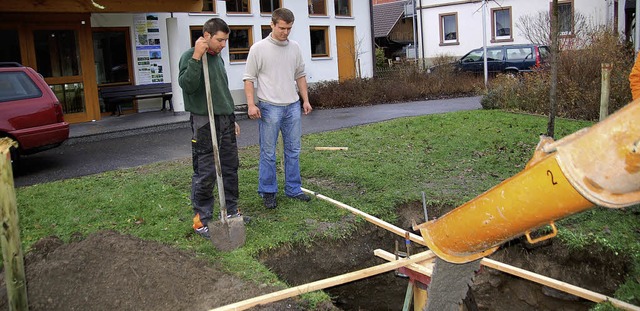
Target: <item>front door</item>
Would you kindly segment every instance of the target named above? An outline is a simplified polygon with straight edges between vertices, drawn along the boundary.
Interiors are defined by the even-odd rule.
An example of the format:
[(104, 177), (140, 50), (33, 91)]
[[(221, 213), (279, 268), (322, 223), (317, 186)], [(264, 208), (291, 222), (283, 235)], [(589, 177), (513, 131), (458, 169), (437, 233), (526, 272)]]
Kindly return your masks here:
[(16, 61), (26, 66), (32, 67), (43, 76), (61, 103), (66, 121), (72, 123), (88, 121), (99, 118), (99, 113), (96, 109), (97, 95), (97, 90), (95, 82), (95, 69), (93, 63), (93, 51), (91, 43), (90, 18), (88, 14), (72, 14), (68, 16), (52, 14), (47, 21), (43, 15), (39, 15), (39, 20), (34, 20), (19, 14), (8, 14), (4, 17), (0, 13), (0, 20), (7, 23), (0, 26), (4, 33), (16, 34), (17, 44), (11, 44), (9, 48), (15, 50), (10, 53), (0, 53), (1, 61)]
[(348, 27), (336, 26), (336, 33), (338, 64), (339, 81), (343, 81), (355, 78), (356, 76), (356, 61), (359, 57), (359, 47), (355, 45), (354, 27)]

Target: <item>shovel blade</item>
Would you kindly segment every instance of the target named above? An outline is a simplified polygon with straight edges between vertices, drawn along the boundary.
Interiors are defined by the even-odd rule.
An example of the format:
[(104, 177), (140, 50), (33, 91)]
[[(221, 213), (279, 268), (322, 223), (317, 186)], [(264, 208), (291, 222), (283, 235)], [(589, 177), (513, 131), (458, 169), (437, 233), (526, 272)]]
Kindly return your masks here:
[(246, 240), (246, 232), (242, 216), (229, 219), (225, 222), (217, 221), (208, 223), (211, 242), (218, 250), (225, 251), (230, 251), (243, 246)]

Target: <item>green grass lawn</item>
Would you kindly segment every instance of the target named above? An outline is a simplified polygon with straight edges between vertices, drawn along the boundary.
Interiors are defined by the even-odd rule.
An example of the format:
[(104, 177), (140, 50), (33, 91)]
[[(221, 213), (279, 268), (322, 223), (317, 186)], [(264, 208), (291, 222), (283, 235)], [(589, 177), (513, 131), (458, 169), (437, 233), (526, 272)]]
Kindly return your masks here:
[[(523, 169), (539, 140), (539, 135), (546, 131), (547, 118), (536, 116), (482, 110), (406, 118), (336, 131), (304, 135), (301, 159), (303, 187), (318, 192), (390, 222), (396, 221), (395, 208), (403, 203), (421, 200), (421, 191), (425, 192), (428, 206), (457, 206), (473, 198)], [(229, 270), (258, 282), (281, 283), (278, 279), (255, 259), (260, 251), (297, 243), (306, 243), (317, 237), (313, 233), (317, 222), (339, 222), (348, 213), (320, 200), (304, 203), (286, 198), (280, 190), (277, 210), (265, 210), (257, 193), (258, 147), (240, 149), (240, 206), (245, 214), (252, 216), (252, 222), (247, 228), (247, 243), (243, 248), (227, 253), (217, 252), (210, 243), (192, 234), (191, 224), (192, 212), (189, 199), (191, 170), (190, 159), (155, 164), (16, 189), (23, 246), (27, 249), (39, 239), (53, 234), (68, 242), (77, 233), (84, 235), (101, 230), (109, 229), (197, 252), (203, 258), (224, 263)], [(637, 304), (640, 298), (640, 213), (636, 206), (622, 210), (596, 208), (559, 222), (560, 238), (572, 247), (591, 247), (595, 245), (631, 257), (635, 264), (634, 273), (615, 295), (619, 298)], [(556, 124), (556, 137), (560, 138), (592, 124), (588, 122), (559, 119)], [(327, 238), (345, 237), (358, 226), (354, 225), (327, 232)], [(315, 146), (347, 146), (347, 151), (315, 151)], [(309, 300), (324, 299), (321, 293), (307, 296)]]

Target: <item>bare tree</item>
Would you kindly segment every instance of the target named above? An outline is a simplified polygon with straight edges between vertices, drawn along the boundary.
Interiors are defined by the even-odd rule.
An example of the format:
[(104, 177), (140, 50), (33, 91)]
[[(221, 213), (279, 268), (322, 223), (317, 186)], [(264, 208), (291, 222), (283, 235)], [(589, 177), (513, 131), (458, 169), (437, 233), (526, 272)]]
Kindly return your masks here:
[[(547, 11), (541, 11), (532, 15), (524, 15), (519, 18), (515, 26), (527, 40), (534, 44), (547, 45), (552, 45), (551, 21), (552, 15)], [(579, 12), (575, 12), (572, 21), (572, 35), (564, 38), (559, 38), (560, 50), (583, 47), (588, 38), (588, 34), (592, 32), (590, 25), (597, 23), (590, 23), (587, 17)]]
[(367, 53), (364, 49), (364, 37), (358, 38), (356, 33), (357, 41), (352, 44), (339, 43), (337, 48), (341, 48), (347, 50), (354, 62), (354, 67), (355, 71), (354, 73), (356, 78), (361, 78), (362, 76), (360, 65), (360, 58), (363, 54)]
[(559, 58), (560, 50), (577, 49), (588, 45), (591, 38), (590, 34), (594, 32), (589, 27), (590, 24), (587, 18), (579, 12), (575, 12), (572, 17), (571, 23), (571, 36), (560, 37), (560, 29), (558, 5), (558, 0), (553, 0), (551, 8), (551, 12), (545, 11), (541, 11), (536, 14), (521, 16), (515, 26), (529, 42), (536, 44), (551, 46), (550, 61), (549, 60), (551, 75), (549, 98), (549, 118), (547, 126), (547, 136), (553, 137), (555, 129), (555, 118), (557, 111), (557, 104), (558, 98), (557, 93)]

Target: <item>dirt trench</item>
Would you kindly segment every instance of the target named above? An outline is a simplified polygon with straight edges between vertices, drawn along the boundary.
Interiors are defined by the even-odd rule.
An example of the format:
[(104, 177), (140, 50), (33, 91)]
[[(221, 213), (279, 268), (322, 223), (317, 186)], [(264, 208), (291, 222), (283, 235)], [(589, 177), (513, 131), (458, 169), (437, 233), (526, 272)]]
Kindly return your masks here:
[[(321, 240), (314, 242), (312, 246), (288, 247), (262, 254), (261, 261), (290, 285), (298, 285), (346, 273), (384, 263), (385, 261), (374, 256), (373, 251), (379, 248), (393, 253), (396, 240), (404, 252), (404, 239), (366, 222), (353, 236), (337, 241)], [(571, 251), (557, 240), (534, 248), (518, 239), (507, 243), (494, 253), (490, 258), (609, 296), (622, 284), (630, 268), (630, 261), (614, 254), (592, 251)], [(475, 277), (472, 292), (479, 310), (495, 311), (588, 310), (594, 303), (560, 291), (483, 266)], [(333, 298), (335, 306), (343, 310), (402, 310), (409, 279), (397, 276), (394, 271), (324, 290)], [(419, 223), (423, 220), (421, 203), (416, 202), (399, 207), (400, 218), (398, 226), (409, 229), (413, 218)], [(412, 242), (412, 249), (417, 252), (427, 250)], [(448, 208), (429, 214), (436, 217)]]

